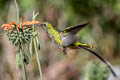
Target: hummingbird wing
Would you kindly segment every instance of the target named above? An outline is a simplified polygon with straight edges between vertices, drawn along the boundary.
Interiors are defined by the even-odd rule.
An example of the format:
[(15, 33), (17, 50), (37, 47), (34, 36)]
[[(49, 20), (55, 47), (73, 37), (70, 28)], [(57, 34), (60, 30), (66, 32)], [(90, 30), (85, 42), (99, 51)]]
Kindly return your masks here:
[(66, 36), (64, 36), (61, 38), (62, 42), (62, 46), (65, 46), (63, 47), (68, 46), (72, 44), (77, 41), (77, 40), (76, 36), (72, 33), (67, 34)]
[(71, 27), (69, 27), (62, 31), (63, 35), (61, 39), (62, 41), (62, 46), (70, 46), (68, 45), (72, 44), (77, 41), (77, 39), (75, 35), (76, 33), (89, 24), (90, 23), (84, 23), (86, 24), (82, 24)]
[(86, 24), (82, 24), (71, 27), (66, 28), (61, 32), (66, 33), (71, 33), (75, 34), (80, 30), (88, 25), (90, 23), (84, 23)]

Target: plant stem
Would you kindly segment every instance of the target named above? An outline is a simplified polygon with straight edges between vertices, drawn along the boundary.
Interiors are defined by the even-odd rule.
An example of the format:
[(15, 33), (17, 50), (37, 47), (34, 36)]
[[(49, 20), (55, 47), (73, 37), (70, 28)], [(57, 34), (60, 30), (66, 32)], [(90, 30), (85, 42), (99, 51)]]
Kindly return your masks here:
[(27, 80), (25, 67), (24, 58), (21, 48), (20, 50), (20, 54), (23, 58), (22, 57), (23, 60), (21, 61), (23, 61), (21, 65), (22, 70), (22, 74), (23, 80)]
[(22, 70), (22, 72), (23, 80), (27, 80), (25, 67), (24, 61), (22, 65), (21, 64)]
[(38, 53), (37, 49), (36, 45), (37, 47), (35, 38), (33, 39), (34, 43), (35, 51), (37, 58), (38, 65), (40, 74), (40, 80), (44, 80), (42, 78), (42, 71), (40, 62)]
[(19, 23), (19, 11), (18, 7), (17, 2), (18, 1), (14, 0), (16, 8), (17, 18), (17, 23)]

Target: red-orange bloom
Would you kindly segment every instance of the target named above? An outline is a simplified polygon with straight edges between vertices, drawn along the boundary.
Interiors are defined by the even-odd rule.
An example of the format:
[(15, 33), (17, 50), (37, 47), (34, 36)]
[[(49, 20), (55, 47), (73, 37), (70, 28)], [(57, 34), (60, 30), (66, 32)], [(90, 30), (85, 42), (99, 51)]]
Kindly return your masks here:
[(24, 21), (24, 17), (23, 15), (21, 19), (22, 25), (28, 25), (35, 24), (39, 24), (40, 22), (36, 20), (30, 21)]
[(32, 23), (30, 24), (39, 24), (40, 22), (36, 20), (34, 20), (30, 22)]
[[(2, 26), (3, 30), (12, 30), (12, 25), (13, 25), (18, 28), (20, 28), (20, 24), (15, 25), (17, 24), (16, 23), (12, 21), (8, 24), (3, 24)], [(33, 24), (39, 24), (40, 22), (36, 20), (30, 21), (24, 21), (24, 16), (22, 16), (21, 19), (21, 24), (22, 22), (21, 26), (26, 25), (27, 26)], [(23, 28), (22, 26), (21, 28)]]
[(4, 30), (12, 30), (12, 25), (16, 25), (16, 23), (12, 21), (8, 24), (3, 24), (1, 28)]
[(21, 19), (22, 24), (24, 22), (24, 18), (26, 17), (22, 16)]
[(29, 21), (25, 21), (21, 24), (24, 25), (30, 25), (32, 23)]
[(16, 27), (19, 28), (20, 28), (20, 24), (17, 24)]
[(10, 24), (3, 24), (2, 27), (3, 30), (9, 30), (10, 29), (11, 31), (12, 27)]
[(39, 24), (40, 22), (36, 20), (32, 20), (34, 21), (29, 22), (31, 21), (25, 21), (21, 24), (24, 25), (28, 25), (35, 24)]
[(12, 21), (8, 24), (12, 25), (16, 25), (16, 23)]

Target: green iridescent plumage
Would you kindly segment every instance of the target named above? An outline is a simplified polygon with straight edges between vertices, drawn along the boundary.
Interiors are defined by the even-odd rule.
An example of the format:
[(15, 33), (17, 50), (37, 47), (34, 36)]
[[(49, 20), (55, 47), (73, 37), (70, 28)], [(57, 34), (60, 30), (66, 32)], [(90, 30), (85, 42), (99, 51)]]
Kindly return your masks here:
[(58, 33), (58, 31), (54, 29), (52, 25), (46, 22), (47, 23), (43, 23), (46, 24), (47, 27), (44, 27), (44, 28), (48, 34), (51, 38), (52, 39), (58, 44), (61, 45), (62, 44), (62, 40), (60, 38), (61, 36), (59, 31)]

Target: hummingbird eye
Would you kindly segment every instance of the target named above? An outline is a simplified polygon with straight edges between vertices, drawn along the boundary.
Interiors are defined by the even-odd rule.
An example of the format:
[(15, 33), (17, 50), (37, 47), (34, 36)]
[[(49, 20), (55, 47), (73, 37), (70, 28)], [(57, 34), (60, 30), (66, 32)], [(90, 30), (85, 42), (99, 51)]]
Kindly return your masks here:
[(41, 24), (41, 26), (46, 26), (46, 24)]

